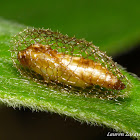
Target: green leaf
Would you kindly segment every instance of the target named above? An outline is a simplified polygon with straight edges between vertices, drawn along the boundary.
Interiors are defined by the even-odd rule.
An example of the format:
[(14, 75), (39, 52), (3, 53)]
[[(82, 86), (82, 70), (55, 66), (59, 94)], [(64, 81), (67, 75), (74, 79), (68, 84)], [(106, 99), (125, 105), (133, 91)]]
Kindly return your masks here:
[(134, 76), (130, 75), (129, 73), (125, 72), (124, 73), (128, 78), (131, 82), (133, 87), (129, 90), (129, 97), (121, 100), (116, 101), (112, 100), (102, 100), (98, 98), (93, 98), (64, 93), (60, 93), (59, 91), (54, 91), (47, 87), (43, 85), (38, 84), (32, 81), (22, 77), (12, 63), (9, 50), (10, 40), (11, 36), (24, 29), (25, 27), (21, 25), (6, 21), (1, 19), (0, 22), (0, 100), (10, 106), (17, 107), (24, 106), (32, 109), (33, 110), (37, 110), (54, 112), (67, 115), (79, 120), (80, 121), (84, 121), (88, 123), (95, 124), (93, 123), (103, 124), (109, 127), (113, 128), (118, 131), (122, 131), (126, 133), (140, 133), (140, 83), (138, 79)]

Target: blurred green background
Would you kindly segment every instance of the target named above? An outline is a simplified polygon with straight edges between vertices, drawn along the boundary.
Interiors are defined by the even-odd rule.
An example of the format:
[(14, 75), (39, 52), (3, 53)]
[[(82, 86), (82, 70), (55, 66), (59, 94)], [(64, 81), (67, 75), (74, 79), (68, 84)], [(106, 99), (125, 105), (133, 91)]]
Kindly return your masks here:
[[(16, 0), (0, 0), (0, 17), (6, 20), (17, 22), (26, 26), (40, 27), (49, 28), (60, 31), (64, 34), (68, 34), (70, 36), (74, 36), (74, 35), (78, 38), (84, 38), (89, 41), (92, 41), (96, 46), (100, 46), (100, 49), (114, 56), (127, 51), (134, 47), (136, 45), (140, 43), (140, 1), (136, 0), (119, 0), (115, 1), (111, 0), (73, 0), (69, 1), (61, 0), (26, 0), (22, 1)], [(104, 137), (104, 140), (108, 131), (114, 131), (105, 127), (98, 127), (90, 126), (85, 124), (81, 124), (69, 118), (65, 120), (65, 117), (60, 117), (59, 115), (43, 113), (33, 113), (27, 109), (21, 109), (21, 111), (15, 111), (11, 108), (1, 107), (0, 110), (0, 125), (1, 123), (0, 132), (1, 132), (0, 139), (8, 139), (12, 138), (17, 139), (68, 139), (78, 139), (82, 140), (87, 139), (98, 139)], [(123, 137), (118, 137), (118, 139), (124, 139)], [(131, 139), (129, 137), (125, 137), (125, 139)]]
[(128, 48), (137, 43), (138, 43), (138, 38), (140, 38), (140, 17), (139, 19), (140, 11), (140, 1), (136, 0), (130, 1), (132, 0), (119, 0), (115, 1), (111, 0), (73, 0), (69, 1), (61, 0), (26, 0), (22, 1), (16, 0), (5, 0), (3, 1), (1, 0), (0, 5), (1, 5), (0, 12), (1, 17), (18, 22), (25, 25), (29, 26), (49, 28), (53, 30), (58, 30), (65, 34), (67, 34), (70, 36), (74, 36), (74, 35), (78, 38), (84, 38), (89, 41), (93, 41), (96, 46), (100, 46), (102, 50), (107, 51), (108, 54), (112, 54), (114, 55), (121, 52), (125, 50), (122, 46), (126, 46)]

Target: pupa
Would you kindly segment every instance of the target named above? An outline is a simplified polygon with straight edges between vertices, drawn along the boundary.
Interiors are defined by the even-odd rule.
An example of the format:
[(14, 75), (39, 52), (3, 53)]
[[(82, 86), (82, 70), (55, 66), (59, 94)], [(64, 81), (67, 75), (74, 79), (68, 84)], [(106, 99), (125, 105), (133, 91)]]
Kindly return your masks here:
[(77, 87), (84, 87), (84, 88), (89, 86), (96, 85), (102, 86), (102, 87), (111, 89), (120, 90), (124, 89), (125, 87), (124, 83), (115, 76), (108, 69), (104, 67), (99, 63), (93, 61), (93, 60), (89, 59), (85, 59), (82, 57), (77, 57), (60, 53), (59, 53), (55, 50), (51, 49), (51, 47), (47, 45), (37, 44), (33, 44), (28, 47), (24, 50), (19, 51), (18, 54), (18, 59), (20, 63), (23, 67), (26, 67), (41, 75), (44, 79), (54, 81), (65, 84)]

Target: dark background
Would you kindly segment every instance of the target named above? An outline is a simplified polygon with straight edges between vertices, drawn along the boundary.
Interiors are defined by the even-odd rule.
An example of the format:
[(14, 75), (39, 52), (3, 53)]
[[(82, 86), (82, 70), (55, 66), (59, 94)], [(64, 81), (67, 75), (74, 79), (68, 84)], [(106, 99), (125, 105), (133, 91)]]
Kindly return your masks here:
[[(138, 16), (140, 11), (136, 8), (140, 5), (134, 2), (130, 4), (130, 0), (126, 1), (124, 0), (123, 2), (119, 0), (115, 2), (103, 0), (98, 3), (98, 0), (90, 1), (91, 0), (85, 1), (55, 1), (57, 0), (51, 1), (39, 0), (29, 1), (25, 0), (20, 2), (16, 0), (10, 1), (0, 1), (1, 8), (0, 9), (0, 14), (2, 18), (11, 20), (30, 26), (50, 28), (54, 30), (58, 30), (65, 34), (66, 33), (71, 36), (75, 35), (79, 38), (85, 38), (90, 41), (93, 41), (95, 45), (100, 46), (103, 51), (105, 47), (111, 45), (116, 41), (121, 42), (120, 38), (125, 38), (125, 35), (129, 34), (129, 31), (133, 30), (140, 25)], [(69, 117), (43, 112), (33, 112), (27, 108), (15, 109), (2, 105), (0, 108), (0, 139), (13, 139), (17, 140), (32, 139), (36, 140), (41, 139), (56, 140), (54, 139), (63, 140), (72, 140), (82, 140), (105, 139), (126, 139), (128, 140), (132, 138), (126, 137), (106, 137), (108, 132), (116, 132), (111, 129), (104, 126), (90, 126), (85, 123), (81, 123)], [(139, 42), (138, 40), (136, 45), (127, 44), (126, 47), (131, 47), (128, 52), (124, 52), (119, 55), (114, 55), (113, 59), (124, 67), (126, 67), (128, 71), (136, 74), (140, 77), (140, 68), (139, 57), (140, 51)], [(121, 47), (120, 43), (116, 43), (116, 46)], [(135, 11), (129, 10), (134, 6)], [(110, 50), (105, 50), (109, 53), (110, 53)], [(116, 48), (118, 54), (119, 50)], [(135, 22), (135, 18), (137, 19)]]

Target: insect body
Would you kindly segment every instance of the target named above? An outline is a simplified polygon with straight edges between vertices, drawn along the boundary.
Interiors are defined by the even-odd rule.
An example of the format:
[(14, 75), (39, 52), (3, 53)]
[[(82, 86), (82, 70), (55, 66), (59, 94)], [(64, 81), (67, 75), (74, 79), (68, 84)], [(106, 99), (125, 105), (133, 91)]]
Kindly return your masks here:
[(120, 90), (124, 89), (125, 87), (121, 80), (120, 80), (115, 76), (108, 70), (99, 63), (95, 62), (94, 61), (89, 59), (85, 59), (82, 57), (76, 57), (57, 52), (58, 51), (51, 49), (50, 45), (33, 44), (26, 48), (26, 49), (19, 51), (18, 55), (18, 59), (23, 66), (28, 68), (43, 76), (44, 79), (54, 81), (68, 85), (70, 85), (83, 88), (95, 85), (99, 85), (99, 86), (111, 89)]

